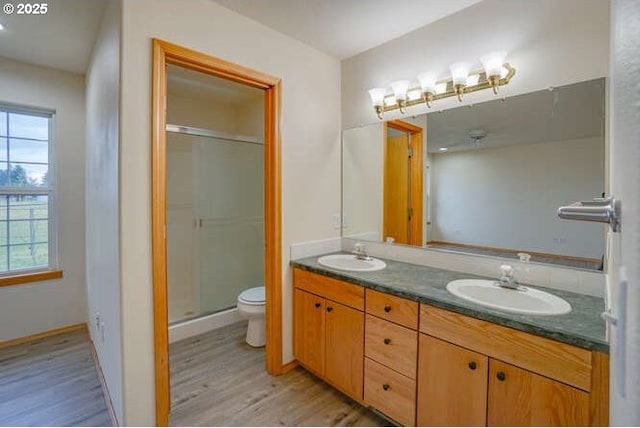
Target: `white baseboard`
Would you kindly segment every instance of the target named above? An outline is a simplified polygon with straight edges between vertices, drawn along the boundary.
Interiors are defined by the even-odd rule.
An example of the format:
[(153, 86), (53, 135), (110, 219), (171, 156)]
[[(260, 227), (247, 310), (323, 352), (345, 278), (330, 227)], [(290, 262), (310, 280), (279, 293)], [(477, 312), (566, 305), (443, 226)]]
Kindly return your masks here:
[(114, 409), (113, 404), (109, 390), (102, 370), (93, 341), (89, 337), (89, 343), (91, 352), (94, 362), (98, 378), (100, 383), (108, 413), (111, 419), (113, 427), (118, 427), (119, 425), (117, 417)]
[(194, 336), (229, 325), (242, 320), (242, 318), (238, 313), (236, 307), (228, 310), (198, 318), (186, 321), (169, 327), (169, 343), (171, 343)]

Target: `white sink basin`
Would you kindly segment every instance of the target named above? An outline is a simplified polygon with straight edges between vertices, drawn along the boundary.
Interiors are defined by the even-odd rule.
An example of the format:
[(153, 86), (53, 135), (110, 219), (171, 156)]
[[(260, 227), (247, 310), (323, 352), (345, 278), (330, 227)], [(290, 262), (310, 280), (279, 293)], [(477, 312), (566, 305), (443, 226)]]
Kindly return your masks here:
[(463, 299), (485, 306), (513, 313), (532, 315), (561, 315), (571, 312), (571, 304), (559, 297), (533, 288), (521, 286), (517, 290), (500, 287), (497, 281), (472, 279), (453, 280), (447, 284), (447, 290), (454, 295)]
[(376, 271), (384, 269), (386, 267), (386, 263), (381, 260), (373, 258), (366, 260), (357, 259), (355, 255), (347, 254), (337, 254), (333, 255), (322, 256), (318, 259), (318, 263), (327, 267), (340, 270), (353, 271)]

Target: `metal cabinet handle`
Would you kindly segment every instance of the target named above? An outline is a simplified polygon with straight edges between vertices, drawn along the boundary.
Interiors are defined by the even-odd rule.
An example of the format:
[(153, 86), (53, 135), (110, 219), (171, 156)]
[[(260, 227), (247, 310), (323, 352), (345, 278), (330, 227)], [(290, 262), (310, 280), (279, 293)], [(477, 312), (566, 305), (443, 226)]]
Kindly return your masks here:
[(315, 307), (318, 308), (321, 306), (321, 303), (315, 303)]
[(333, 307), (329, 307), (331, 306), (327, 307), (327, 312), (332, 312), (333, 311)]
[(472, 361), (468, 363), (468, 367), (472, 370), (476, 370), (477, 366), (476, 362)]
[(391, 339), (389, 338), (384, 338), (384, 344), (389, 345), (391, 343)]
[(504, 381), (506, 378), (506, 376), (504, 372), (501, 371), (497, 373), (497, 379), (500, 381)]
[(389, 313), (391, 310), (392, 309), (391, 306), (387, 305), (384, 307), (384, 311), (387, 313)]
[(386, 383), (382, 385), (383, 390), (387, 391), (388, 390), (390, 389), (390, 385)]

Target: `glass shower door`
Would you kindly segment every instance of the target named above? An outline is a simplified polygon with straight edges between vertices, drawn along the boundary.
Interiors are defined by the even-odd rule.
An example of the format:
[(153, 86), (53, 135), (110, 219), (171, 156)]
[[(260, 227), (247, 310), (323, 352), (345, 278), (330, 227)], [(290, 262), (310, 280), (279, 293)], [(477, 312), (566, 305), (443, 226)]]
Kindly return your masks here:
[(198, 285), (200, 314), (212, 313), (234, 307), (238, 296), (244, 289), (264, 285), (263, 152), (263, 144), (204, 137), (199, 137), (193, 146), (194, 184), (194, 220), (195, 230), (194, 279)]

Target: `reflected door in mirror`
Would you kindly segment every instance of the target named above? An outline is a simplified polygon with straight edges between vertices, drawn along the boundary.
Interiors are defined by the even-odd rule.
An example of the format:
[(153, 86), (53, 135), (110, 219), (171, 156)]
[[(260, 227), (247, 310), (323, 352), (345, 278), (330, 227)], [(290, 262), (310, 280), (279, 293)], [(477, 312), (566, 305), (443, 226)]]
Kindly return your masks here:
[(383, 235), (384, 239), (392, 238), (394, 243), (422, 246), (423, 235), (422, 228), (422, 168), (423, 138), (422, 128), (403, 121), (391, 121), (386, 124), (384, 151), (384, 185), (383, 208)]

